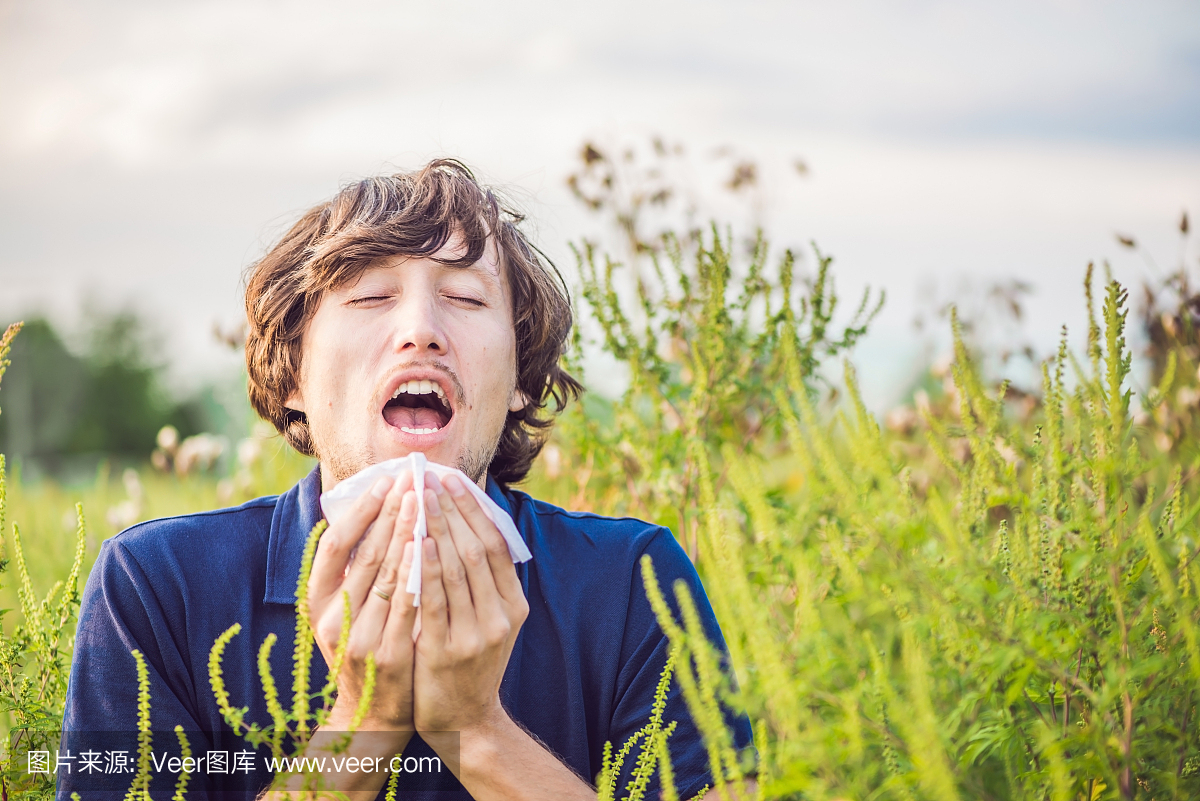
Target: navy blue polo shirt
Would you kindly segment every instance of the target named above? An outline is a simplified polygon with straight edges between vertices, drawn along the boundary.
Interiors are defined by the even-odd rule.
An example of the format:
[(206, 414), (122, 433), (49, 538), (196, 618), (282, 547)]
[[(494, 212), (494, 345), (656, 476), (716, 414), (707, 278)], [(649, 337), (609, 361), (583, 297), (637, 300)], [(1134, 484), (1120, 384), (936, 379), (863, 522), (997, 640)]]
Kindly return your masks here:
[[(281, 496), (256, 499), (238, 507), (146, 522), (105, 541), (84, 591), (64, 719), (66, 750), (74, 737), (135, 730), (137, 719), (137, 682), (133, 649), (143, 653), (149, 672), (154, 749), (179, 724), (188, 733), (193, 754), (246, 751), (247, 745), (223, 720), (210, 685), (208, 659), (215, 638), (236, 622), (242, 627), (225, 650), (222, 670), (232, 705), (249, 707), (247, 721), (271, 722), (257, 668), (257, 650), (270, 633), (279, 639), (271, 655), (271, 670), (285, 707), (290, 708), (296, 586), (306, 537), (320, 517), (318, 469)], [(589, 784), (598, 776), (606, 741), (617, 749), (649, 720), (654, 692), (667, 657), (668, 641), (659, 628), (644, 591), (639, 560), (648, 553), (667, 596), (677, 579), (688, 585), (710, 638), (724, 650), (724, 641), (693, 565), (667, 529), (637, 520), (569, 512), (500, 486), (489, 477), (486, 493), (511, 515), (534, 557), (516, 568), (531, 610), (517, 638), (499, 692), (508, 714)], [(669, 744), (680, 798), (689, 798), (711, 782), (706, 751), (676, 683), (672, 684), (663, 720), (679, 722)], [(195, 771), (189, 783), (189, 797), (252, 797), (265, 778)], [(85, 800), (95, 794), (97, 770), (79, 771), (80, 738), (68, 772), (58, 770), (58, 797), (78, 789)], [(451, 777), (401, 794), (400, 798), (470, 798)], [(750, 745), (750, 726), (746, 718), (730, 716), (736, 745)], [(311, 687), (319, 690), (328, 675), (321, 653), (314, 647)], [(129, 785), (119, 768), (108, 779), (114, 792)], [(433, 753), (416, 736), (405, 754)], [(657, 777), (647, 798), (658, 796)]]

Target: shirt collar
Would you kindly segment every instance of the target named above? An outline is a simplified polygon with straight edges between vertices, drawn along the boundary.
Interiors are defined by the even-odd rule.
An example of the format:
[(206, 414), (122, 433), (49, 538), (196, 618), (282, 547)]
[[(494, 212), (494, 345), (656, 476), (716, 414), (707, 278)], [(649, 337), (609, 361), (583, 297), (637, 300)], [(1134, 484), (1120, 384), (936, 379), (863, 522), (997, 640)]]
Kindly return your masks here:
[(268, 546), (265, 603), (294, 605), (303, 552), (307, 538), (312, 529), (323, 517), (319, 503), (321, 488), (320, 469), (318, 465), (302, 480), (278, 498), (272, 518)]
[[(321, 493), (320, 466), (278, 498), (272, 518), (268, 547), (264, 603), (293, 605), (296, 600), (296, 591), (305, 545), (312, 529), (323, 517), (319, 501)], [(485, 492), (498, 506), (511, 516), (512, 510), (507, 494), (489, 473), (486, 480)]]
[[(506, 513), (516, 522), (507, 492), (494, 479), (490, 474), (487, 474), (484, 490), (486, 494)], [(518, 531), (521, 529), (518, 524)], [(526, 536), (522, 533), (522, 537)]]

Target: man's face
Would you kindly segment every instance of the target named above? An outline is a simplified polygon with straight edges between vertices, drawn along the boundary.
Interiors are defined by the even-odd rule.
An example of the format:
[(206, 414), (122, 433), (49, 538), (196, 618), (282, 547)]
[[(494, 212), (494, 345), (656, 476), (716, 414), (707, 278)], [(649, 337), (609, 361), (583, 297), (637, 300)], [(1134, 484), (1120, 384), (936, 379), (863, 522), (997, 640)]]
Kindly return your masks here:
[[(321, 465), (324, 489), (372, 464), (421, 450), (430, 461), (457, 467), (477, 482), (482, 482), (502, 432), (508, 410), (520, 410), (523, 398), (516, 389), (516, 349), (509, 288), (493, 240), (489, 240), (484, 256), (472, 267), (447, 266), (428, 258), (391, 257), (375, 263), (355, 281), (325, 293), (303, 336), (299, 386), (285, 405), (305, 413)], [(457, 256), (466, 246), (454, 238), (438, 255), (444, 258)]]

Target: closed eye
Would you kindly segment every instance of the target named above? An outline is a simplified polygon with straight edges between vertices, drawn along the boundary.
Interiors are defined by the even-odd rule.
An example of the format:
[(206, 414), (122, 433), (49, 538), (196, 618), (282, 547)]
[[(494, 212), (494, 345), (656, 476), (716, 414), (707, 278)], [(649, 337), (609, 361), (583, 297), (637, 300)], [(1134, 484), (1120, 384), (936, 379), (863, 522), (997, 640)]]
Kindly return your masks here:
[(486, 305), (484, 302), (474, 298), (459, 296), (450, 296), (451, 300), (457, 301), (469, 304), (475, 307), (482, 307)]

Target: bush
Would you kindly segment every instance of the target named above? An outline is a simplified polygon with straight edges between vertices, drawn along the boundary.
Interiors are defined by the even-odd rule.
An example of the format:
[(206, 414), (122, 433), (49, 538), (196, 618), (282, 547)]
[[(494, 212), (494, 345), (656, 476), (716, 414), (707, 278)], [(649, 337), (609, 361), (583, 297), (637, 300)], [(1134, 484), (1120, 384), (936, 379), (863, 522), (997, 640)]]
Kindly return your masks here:
[[(1200, 795), (1200, 750), (1195, 731), (1195, 692), (1200, 675), (1200, 565), (1196, 565), (1196, 465), (1180, 457), (1194, 427), (1179, 437), (1197, 393), (1195, 355), (1182, 328), (1156, 386), (1143, 401), (1149, 430), (1131, 421), (1125, 291), (1112, 281), (1105, 288), (1101, 321), (1094, 315), (1082, 364), (1063, 347), (1044, 368), (1044, 388), (1032, 415), (1026, 398), (1013, 404), (1006, 386), (987, 389), (957, 330), (952, 391), (923, 412), (924, 432), (898, 435), (881, 429), (857, 397), (853, 368), (845, 366), (849, 404), (832, 416), (820, 413), (802, 354), (791, 337), (777, 341), (781, 381), (750, 398), (785, 432), (781, 442), (768, 425), (746, 438), (722, 436), (722, 424), (749, 406), (743, 393), (710, 393), (691, 430), (716, 433), (719, 461), (692, 438), (698, 566), (728, 640), (739, 684), (724, 682), (711, 647), (682, 621), (661, 620), (679, 651), (677, 670), (697, 721), (709, 721), (713, 760), (735, 780), (740, 769), (722, 743), (718, 697), (749, 712), (757, 727), (763, 798), (1186, 798)], [(575, 417), (575, 437), (588, 441), (587, 465), (608, 464), (608, 472), (576, 472), (593, 498), (611, 498), (610, 509), (628, 505), (684, 472), (660, 455), (657, 435), (619, 438), (590, 436), (589, 422)], [(657, 376), (703, 372), (703, 353), (719, 352), (730, 340), (726, 331), (697, 324), (685, 355)], [(630, 364), (635, 379), (617, 409), (646, 409), (667, 392), (638, 380), (638, 365)], [(1170, 421), (1175, 437), (1164, 439), (1155, 421)]]
[[(677, 648), (677, 671), (696, 720), (706, 723), (713, 764), (735, 783), (741, 771), (720, 727), (719, 699), (746, 710), (756, 724), (760, 795), (766, 798), (1187, 798), (1200, 796), (1200, 760), (1195, 691), (1200, 680), (1200, 578), (1195, 527), (1200, 510), (1195, 443), (1198, 398), (1195, 305), (1182, 272), (1173, 278), (1178, 308), (1147, 312), (1154, 386), (1141, 400), (1138, 425), (1132, 421), (1126, 292), (1111, 280), (1095, 313), (1090, 267), (1084, 287), (1091, 323), (1082, 360), (1062, 348), (1044, 367), (1041, 395), (987, 386), (954, 321), (956, 350), (948, 393), (912, 414), (921, 424), (884, 431), (861, 404), (851, 365), (845, 365), (846, 405), (821, 412), (814, 354), (831, 354), (854, 340), (855, 323), (830, 344), (824, 340), (834, 300), (824, 297), (828, 263), (820, 257), (808, 292), (778, 336), (770, 310), (748, 331), (745, 297), (786, 298), (791, 275), (784, 269), (777, 285), (761, 284), (761, 238), (753, 246), (740, 297), (729, 290), (729, 248), (716, 236), (687, 263), (670, 234), (657, 243), (635, 235), (630, 260), (657, 277), (662, 253), (679, 269), (654, 303), (641, 279), (615, 289), (611, 262), (598, 277), (593, 248), (579, 248), (585, 298), (600, 326), (602, 347), (628, 366), (631, 384), (602, 420), (576, 413), (559, 432), (558, 478), (546, 488), (560, 498), (588, 498), (601, 512), (642, 511), (661, 521), (673, 512), (726, 633), (738, 683), (725, 681), (707, 641), (659, 604), (661, 622)], [(636, 214), (617, 213), (620, 230), (637, 231)], [(618, 208), (602, 196), (594, 209)], [(590, 166), (605, 163), (594, 147)]]

